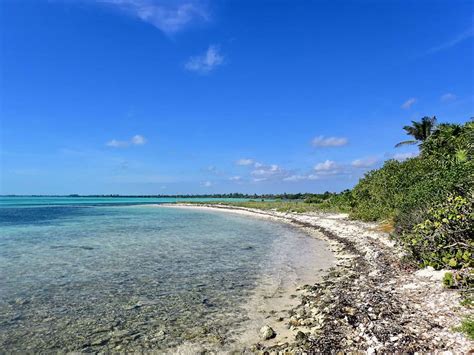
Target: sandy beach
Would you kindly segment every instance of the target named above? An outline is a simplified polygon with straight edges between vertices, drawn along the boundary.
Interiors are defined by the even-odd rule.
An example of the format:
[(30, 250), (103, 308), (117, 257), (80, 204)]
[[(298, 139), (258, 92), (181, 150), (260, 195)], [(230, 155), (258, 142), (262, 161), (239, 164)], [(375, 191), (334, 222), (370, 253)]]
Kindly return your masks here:
[[(376, 224), (349, 220), (345, 214), (317, 213), (287, 213), (209, 204), (165, 204), (166, 207), (209, 210), (275, 220), (296, 226), (312, 236), (326, 241), (336, 259), (335, 266), (324, 276), (311, 285), (301, 285), (294, 290), (293, 294), (296, 300), (285, 318), (278, 314), (267, 316), (264, 323), (275, 328), (276, 338), (265, 340), (249, 337), (246, 349), (252, 351), (324, 351), (408, 352), (449, 351), (465, 354), (474, 348), (474, 344), (462, 334), (452, 330), (469, 311), (461, 306), (458, 292), (443, 288), (441, 282), (444, 272), (425, 269), (416, 271), (402, 262), (403, 253), (389, 237), (388, 233), (381, 232)], [(259, 332), (255, 329), (254, 336)]]

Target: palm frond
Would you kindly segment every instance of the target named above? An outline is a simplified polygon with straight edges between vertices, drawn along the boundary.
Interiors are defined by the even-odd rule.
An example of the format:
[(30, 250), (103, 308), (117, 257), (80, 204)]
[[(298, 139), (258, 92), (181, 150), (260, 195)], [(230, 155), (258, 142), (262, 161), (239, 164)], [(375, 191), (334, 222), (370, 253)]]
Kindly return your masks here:
[(395, 147), (398, 147), (406, 145), (411, 145), (416, 144), (419, 142), (415, 140), (409, 140), (407, 141), (403, 141), (396, 144)]

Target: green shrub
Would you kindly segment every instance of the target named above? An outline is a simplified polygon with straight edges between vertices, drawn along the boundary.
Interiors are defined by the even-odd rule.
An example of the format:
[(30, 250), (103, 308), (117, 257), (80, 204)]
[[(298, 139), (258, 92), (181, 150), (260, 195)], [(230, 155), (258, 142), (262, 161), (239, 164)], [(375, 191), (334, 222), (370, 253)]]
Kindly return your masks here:
[(410, 230), (414, 226), (424, 220), (423, 214), (427, 207), (443, 200), (448, 193), (455, 193), (463, 197), (473, 191), (474, 181), (473, 147), (474, 141), (474, 125), (471, 121), (463, 125), (441, 124), (427, 140), (422, 143), (420, 156), (401, 162), (390, 160), (385, 163), (382, 168), (368, 172), (359, 182), (352, 191), (353, 201), (351, 215), (355, 218), (371, 221), (387, 219), (395, 219), (398, 232)]
[(448, 272), (446, 272), (443, 278), (443, 285), (447, 288), (454, 289), (452, 288), (461, 289), (466, 292), (464, 295), (466, 299), (468, 298), (470, 291), (472, 291), (474, 287), (474, 272), (472, 269), (466, 268), (467, 269), (455, 270)]
[(453, 276), (452, 272), (446, 272), (444, 275), (443, 279), (442, 281), (444, 286), (448, 288), (454, 288), (455, 286), (455, 280)]
[(460, 326), (455, 328), (454, 330), (460, 332), (464, 333), (469, 339), (474, 340), (474, 318), (471, 317), (467, 317), (462, 321)]
[(450, 195), (444, 202), (436, 204), (432, 207), (424, 214), (425, 220), (414, 227), (412, 231), (402, 233), (399, 237), (411, 253), (413, 257), (422, 267), (427, 266), (431, 266), (438, 269), (445, 268), (452, 268), (454, 269), (474, 266), (473, 258), (474, 256), (474, 240), (472, 235), (472, 231), (474, 227), (474, 198), (471, 194), (468, 198), (456, 195)]

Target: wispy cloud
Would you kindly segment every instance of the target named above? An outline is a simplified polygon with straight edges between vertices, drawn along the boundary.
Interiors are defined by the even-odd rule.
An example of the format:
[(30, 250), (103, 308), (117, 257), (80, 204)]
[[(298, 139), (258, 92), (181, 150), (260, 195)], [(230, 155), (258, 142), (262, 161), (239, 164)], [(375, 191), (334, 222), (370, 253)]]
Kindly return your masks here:
[(452, 102), (452, 101), (456, 100), (457, 96), (451, 93), (447, 93), (445, 94), (444, 94), (440, 97), (440, 101), (445, 103), (448, 102)]
[(276, 178), (283, 177), (288, 175), (287, 171), (276, 164), (267, 165), (259, 164), (259, 166), (254, 169), (251, 173), (251, 174), (254, 178), (255, 179), (263, 179)]
[[(250, 168), (249, 173), (251, 178), (253, 182), (259, 182), (269, 180), (281, 180), (290, 175), (290, 171), (287, 170), (276, 164), (266, 164), (250, 159), (244, 158), (245, 159), (240, 159), (235, 163), (241, 166), (246, 166)], [(235, 176), (230, 178), (230, 180), (235, 181), (244, 181), (240, 176)]]
[(407, 152), (405, 153), (398, 153), (394, 154), (392, 158), (396, 160), (401, 161), (407, 160), (407, 159), (416, 157), (419, 154), (416, 152)]
[(317, 136), (319, 137), (315, 137), (312, 141), (312, 145), (316, 147), (332, 147), (343, 146), (347, 144), (348, 143), (348, 139), (344, 137), (331, 137)]
[(252, 159), (243, 158), (241, 159), (240, 159), (236, 161), (236, 165), (243, 166), (248, 166), (254, 164), (254, 160)]
[(431, 54), (445, 50), (450, 49), (450, 48), (455, 46), (460, 43), (473, 37), (474, 35), (474, 27), (471, 27), (471, 28), (459, 34), (450, 40), (439, 45), (434, 47), (427, 51), (427, 54)]
[(201, 183), (202, 186), (207, 187), (212, 187), (213, 185), (214, 184), (210, 181), (205, 181)]
[(106, 145), (107, 146), (114, 148), (124, 148), (133, 145), (143, 145), (147, 142), (146, 138), (141, 135), (135, 135), (129, 140), (128, 141), (124, 140), (119, 140), (113, 139), (107, 142)]
[(379, 158), (375, 157), (368, 157), (366, 158), (356, 159), (351, 162), (351, 166), (355, 167), (356, 168), (367, 168), (372, 167), (378, 163), (379, 162)]
[[(277, 181), (292, 183), (306, 181), (349, 178), (358, 176), (381, 161), (379, 157), (373, 156), (364, 158), (356, 159), (350, 162), (337, 162), (329, 159), (315, 164), (311, 170), (301, 172), (297, 170), (288, 169), (276, 164), (267, 164), (261, 163), (252, 159), (242, 159), (236, 162), (238, 165), (242, 165), (250, 167), (249, 173), (250, 181), (254, 182)], [(248, 180), (238, 176), (229, 178), (230, 181), (237, 181), (244, 182)]]
[(319, 163), (314, 166), (312, 171), (302, 174), (294, 174), (286, 176), (281, 180), (287, 182), (293, 182), (308, 181), (322, 179), (326, 178), (339, 176), (344, 174), (344, 167), (334, 161), (330, 160), (326, 160), (326, 161)]
[(410, 98), (404, 102), (401, 106), (401, 108), (406, 109), (410, 109), (417, 101), (417, 99), (415, 98)]
[(141, 135), (136, 135), (132, 137), (131, 142), (132, 144), (137, 145), (142, 145), (146, 144), (147, 141), (146, 138)]
[(107, 146), (115, 148), (121, 148), (126, 147), (130, 145), (130, 142), (126, 141), (121, 141), (114, 139), (112, 139), (106, 143)]
[(327, 160), (325, 162), (319, 163), (315, 165), (314, 170), (317, 172), (323, 172), (334, 171), (339, 168), (335, 161)]
[(209, 15), (207, 10), (203, 3), (198, 1), (177, 1), (155, 0), (95, 0), (98, 2), (108, 4), (116, 7), (132, 16), (137, 18), (154, 26), (167, 34), (173, 34), (182, 30), (194, 22), (205, 21), (209, 21)]
[(297, 174), (295, 175), (291, 175), (287, 177), (283, 178), (283, 181), (290, 182), (296, 182), (310, 180), (316, 180), (319, 178), (318, 175), (314, 174), (310, 174), (302, 175)]
[(185, 65), (186, 70), (203, 74), (206, 74), (212, 71), (217, 67), (224, 63), (224, 56), (220, 54), (219, 48), (215, 46), (210, 45), (206, 52), (201, 55), (191, 57)]
[(413, 97), (411, 97), (403, 103), (400, 107), (405, 110), (407, 110), (413, 106), (416, 103), (417, 99)]

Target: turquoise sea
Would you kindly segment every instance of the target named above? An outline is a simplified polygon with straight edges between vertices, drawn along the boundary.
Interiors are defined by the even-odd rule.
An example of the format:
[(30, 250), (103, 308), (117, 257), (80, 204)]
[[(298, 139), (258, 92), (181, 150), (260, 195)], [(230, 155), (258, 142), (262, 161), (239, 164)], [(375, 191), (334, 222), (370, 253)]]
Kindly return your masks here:
[(171, 201), (163, 199), (110, 198), (0, 197), (0, 350), (4, 352), (17, 351), (73, 351), (94, 352), (116, 350), (131, 351), (176, 349), (187, 344), (194, 344), (200, 348), (232, 346), (252, 317), (247, 301), (258, 292), (263, 279), (278, 288), (284, 278), (297, 283), (300, 269), (319, 256), (315, 251), (324, 247), (322, 243), (287, 225), (230, 213), (151, 206)]

